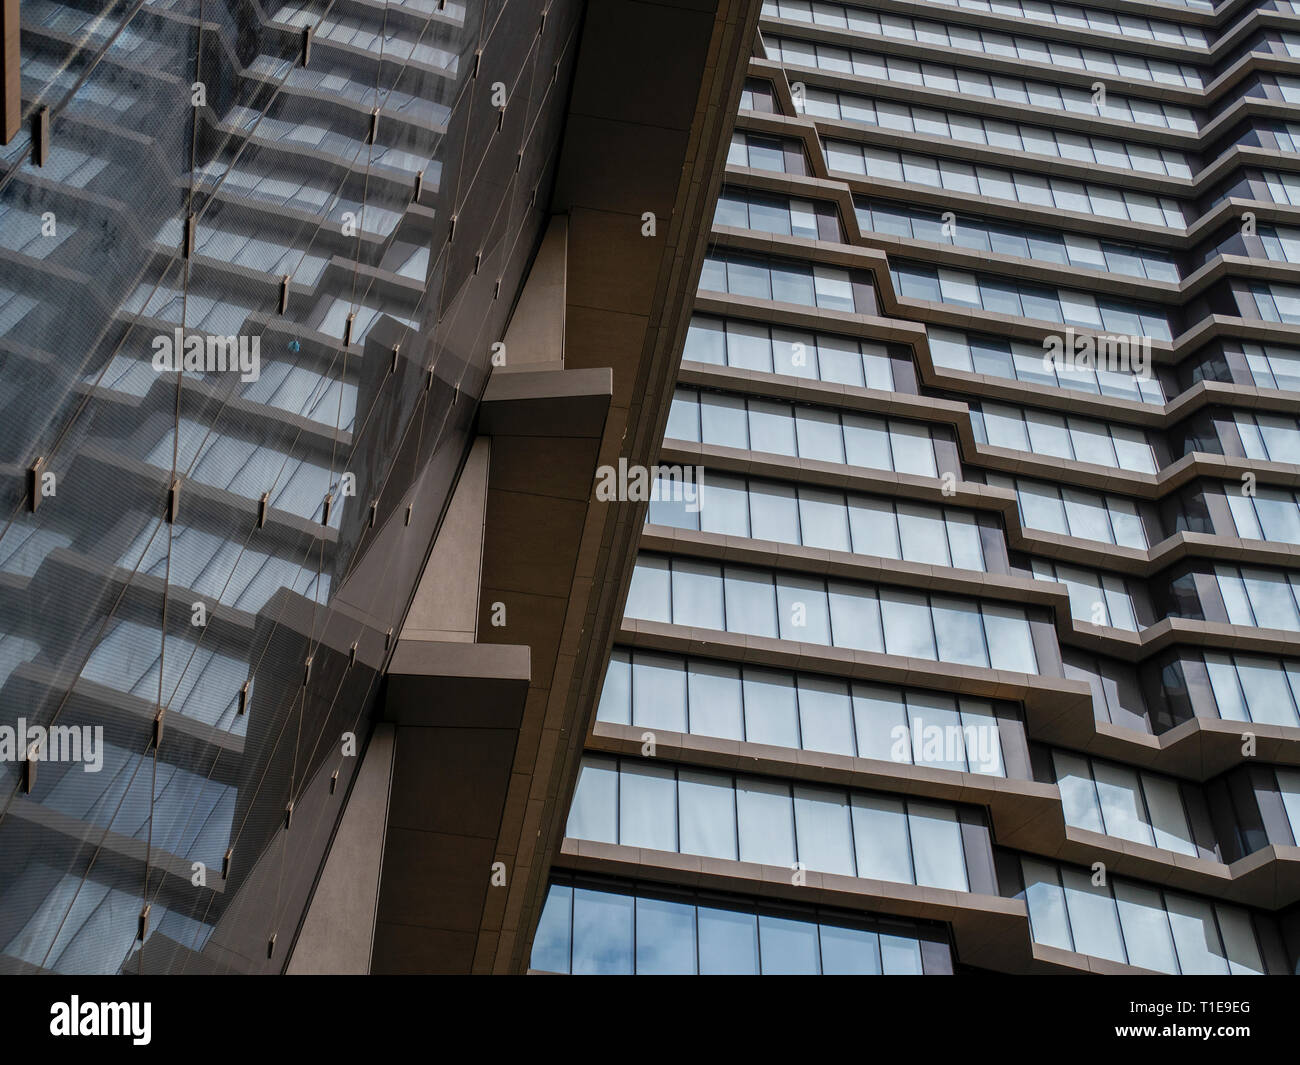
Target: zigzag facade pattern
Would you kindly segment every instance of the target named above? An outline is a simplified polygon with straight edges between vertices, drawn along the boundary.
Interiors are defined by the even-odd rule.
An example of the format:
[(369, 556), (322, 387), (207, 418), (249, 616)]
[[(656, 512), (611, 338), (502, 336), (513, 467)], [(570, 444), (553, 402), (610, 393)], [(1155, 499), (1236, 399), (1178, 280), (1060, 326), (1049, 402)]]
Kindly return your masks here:
[[(1262, 321), (1250, 293), (1253, 282), (1295, 285), (1300, 262), (1276, 261), (1252, 227), (1295, 225), (1300, 208), (1259, 195), (1261, 169), (1295, 176), (1300, 157), (1259, 131), (1300, 119), (1290, 87), (1300, 65), (1285, 41), (1300, 32), (1300, 16), (1286, 3), (1187, 6), (1165, 3), (1037, 4), (1031, 19), (1003, 5), (948, 2), (803, 3), (768, 0), (723, 189), (777, 210), (792, 199), (817, 216), (814, 235), (717, 222), (713, 234), (716, 259), (826, 266), (868, 283), (875, 303), (850, 309), (804, 306), (702, 285), (695, 310), (715, 330), (730, 322), (874, 342), (914, 369), (909, 385), (878, 391), (789, 370), (764, 369), (693, 359), (689, 340), (677, 384), (692, 394), (724, 393), (741, 403), (774, 400), (842, 415), (905, 418), (945, 427), (938, 468), (955, 472), (956, 482), (667, 434), (660, 462), (759, 483), (967, 508), (990, 518), (1011, 562), (996, 572), (973, 572), (847, 550), (709, 531), (678, 519), (647, 525), (641, 552), (675, 562), (903, 588), (921, 596), (951, 593), (1027, 606), (1041, 618), (1035, 676), (774, 636), (628, 612), (617, 640), (627, 660), (681, 661), (977, 696), (1019, 705), (1027, 754), (1017, 771), (998, 777), (897, 763), (825, 746), (799, 750), (689, 729), (653, 728), (654, 760), (791, 782), (972, 803), (985, 810), (996, 873), (992, 892), (966, 895), (812, 870), (795, 886), (781, 866), (697, 857), (584, 836), (566, 840), (563, 864), (574, 871), (944, 922), (959, 969), (1143, 972), (1131, 943), (1118, 955), (1053, 942), (1020, 856), (1106, 870), (1151, 886), (1246, 904), (1272, 916), (1262, 972), (1295, 971), (1300, 837), (1277, 832), (1261, 794), (1243, 821), (1215, 820), (1215, 854), (1191, 856), (1081, 826), (1051, 768), (1052, 752), (1087, 754), (1125, 768), (1159, 770), (1218, 806), (1249, 774), (1300, 764), (1300, 725), (1232, 720), (1204, 698), (1210, 683), (1191, 679), (1159, 713), (1147, 703), (1172, 663), (1203, 652), (1296, 660), (1296, 630), (1228, 621), (1223, 597), (1207, 609), (1216, 566), (1265, 566), (1282, 575), (1297, 572), (1297, 545), (1236, 532), (1226, 502), (1212, 503), (1201, 527), (1144, 519), (1162, 533), (1137, 548), (1060, 535), (1025, 522), (1015, 490), (985, 482), (989, 473), (1128, 497), (1158, 512), (1210, 482), (1224, 499), (1244, 482), (1290, 490), (1300, 481), (1300, 458), (1280, 461), (1187, 444), (1179, 454), (1169, 442), (1199, 415), (1230, 420), (1240, 411), (1296, 417), (1297, 392), (1252, 381), (1240, 343), (1300, 347), (1299, 317)], [(1149, 345), (1165, 386), (1163, 403), (1113, 397), (954, 368), (934, 358), (935, 330), (1017, 339), (1038, 350), (1065, 325), (900, 294), (892, 272), (898, 260), (1141, 301), (1170, 315), (1171, 337)], [(819, 90), (1179, 150), (1193, 163), (1188, 179), (1143, 174), (829, 117), (806, 102)], [(835, 168), (828, 142), (1089, 182), (1180, 200), (1185, 226), (1150, 226)], [(1177, 283), (1065, 265), (869, 229), (858, 214), (864, 202), (967, 219), (1120, 240), (1165, 252), (1181, 266)], [(975, 415), (990, 400), (1137, 427), (1164, 449), (1149, 473), (991, 446)], [(1178, 105), (1194, 113), (1194, 133), (923, 87), (925, 65), (1059, 85)], [(1200, 87), (1176, 87), (1008, 57), (1007, 36), (1145, 56), (1200, 71)], [(1066, 589), (1029, 570), (1032, 561), (1081, 566), (1126, 580), (1147, 602), (1136, 624), (1123, 629), (1075, 617)], [(602, 709), (586, 745), (593, 765), (644, 763), (648, 732), (633, 694), (629, 711)], [(1152, 19), (1205, 36), (1205, 48), (1078, 28), (1088, 13), (1104, 18)], [(1000, 56), (939, 45), (935, 25), (999, 34)], [(905, 60), (906, 81), (848, 71), (854, 52)], [(776, 40), (830, 49), (825, 65), (782, 59)], [(1227, 380), (1204, 373), (1219, 338), (1236, 343)], [(1194, 586), (1180, 610), (1171, 584), (1180, 575)], [(1129, 713), (1113, 713), (1114, 689), (1127, 685)], [(760, 141), (769, 161), (757, 167), (744, 154)], [(926, 40), (899, 27), (923, 23), (932, 31)], [(1154, 970), (1197, 972), (1185, 960)], [(1068, 25), (1049, 20), (1051, 7), (1067, 13)]]

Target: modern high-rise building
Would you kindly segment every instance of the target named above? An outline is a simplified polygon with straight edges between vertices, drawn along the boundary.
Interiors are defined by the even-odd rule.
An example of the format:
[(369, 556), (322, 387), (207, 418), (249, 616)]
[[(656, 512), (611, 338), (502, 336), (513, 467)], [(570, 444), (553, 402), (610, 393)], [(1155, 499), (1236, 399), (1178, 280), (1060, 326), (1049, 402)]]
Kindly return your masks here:
[(872, 0), (288, 0), (0, 0), (0, 965), (3, 973), (1293, 973), (1300, 954), (1300, 9), (1285, 0)]
[(531, 958), (533, 969), (579, 973), (1292, 973), (1300, 950), (1300, 568), (1300, 405), (1300, 9), (1289, 3), (1008, 0), (765, 0), (659, 457), (658, 481)]
[(590, 503), (599, 464), (651, 462), (659, 442), (758, 12), (754, 3), (539, 0), (3, 0), (0, 212), (0, 971), (25, 973), (508, 972), (523, 968), (640, 527), (642, 503)]

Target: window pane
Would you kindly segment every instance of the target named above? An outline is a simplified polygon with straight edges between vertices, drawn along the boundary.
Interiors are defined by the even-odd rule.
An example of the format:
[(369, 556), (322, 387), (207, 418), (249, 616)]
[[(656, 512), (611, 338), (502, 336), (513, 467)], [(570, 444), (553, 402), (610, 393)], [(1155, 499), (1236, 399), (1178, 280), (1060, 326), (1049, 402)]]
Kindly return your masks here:
[(626, 725), (631, 725), (631, 664), (629, 652), (617, 649), (611, 656), (601, 693), (597, 716), (597, 720)]
[(1229, 969), (1219, 937), (1210, 903), (1180, 894), (1166, 893), (1166, 903), (1181, 970), (1186, 975), (1227, 974)]
[(709, 471), (707, 479), (701, 483), (700, 515), (702, 531), (727, 535), (750, 536), (749, 511), (749, 494), (744, 479)]
[(820, 579), (780, 574), (777, 586), (781, 638), (825, 645), (830, 645), (830, 630), (825, 587)]
[(901, 801), (874, 795), (853, 794), (851, 798), (851, 810), (858, 877), (913, 884), (911, 862), (909, 854), (906, 819)]
[(1071, 938), (1064, 893), (1058, 881), (1057, 871), (1053, 866), (1031, 859), (1022, 859), (1022, 868), (1025, 884), (1025, 895), (1030, 917), (1032, 935), (1035, 942), (1069, 951), (1074, 949)]
[(749, 401), (750, 446), (753, 450), (794, 457), (797, 453), (795, 438), (795, 425), (792, 408), (788, 405), (767, 400), (754, 399)]
[(775, 591), (771, 575), (762, 571), (727, 566), (725, 573), (725, 589), (726, 609), (731, 631), (761, 636), (774, 637), (778, 636)]
[(567, 823), (566, 837), (614, 844), (618, 842), (617, 812), (618, 808), (618, 775), (616, 759), (593, 756), (585, 758), (581, 764)]
[(697, 972), (694, 904), (639, 897), (636, 901), (636, 971), (638, 975), (693, 975)]
[(678, 851), (675, 771), (673, 766), (624, 762), (620, 774), (620, 833), (618, 841), (621, 845), (673, 852)]
[(1065, 824), (1104, 834), (1105, 829), (1102, 821), (1095, 788), (1087, 760), (1064, 751), (1054, 750), (1052, 754), (1058, 786), (1061, 795)]
[(797, 831), (798, 859), (807, 870), (853, 876), (855, 871), (849, 808), (846, 793), (836, 790), (798, 785), (794, 786), (794, 803)]
[(936, 464), (928, 426), (913, 422), (896, 422), (890, 421), (890, 438), (894, 461), (894, 469), (898, 472), (932, 477), (937, 476)]
[(791, 485), (765, 483), (752, 487), (750, 497), (750, 509), (753, 538), (791, 544), (799, 544), (799, 514), (795, 488)]
[(1215, 908), (1226, 947), (1230, 970), (1234, 974), (1254, 974), (1263, 975), (1265, 971), (1250, 917), (1246, 912), (1235, 907), (1217, 903)]
[(534, 939), (529, 968), (547, 972), (569, 973), (570, 927), (573, 889), (566, 885), (552, 885), (549, 889)]
[(936, 657), (934, 640), (929, 607), (925, 595), (898, 589), (891, 589), (882, 593), (880, 598), (887, 653), (891, 654), (932, 659)]
[(835, 646), (882, 652), (884, 646), (881, 630), (880, 609), (874, 589), (834, 582), (829, 583), (829, 594), (832, 630)]
[(846, 412), (842, 419), (847, 464), (886, 470), (893, 468), (888, 432), (884, 420)]
[(1037, 673), (1037, 668), (1029, 623), (1018, 608), (996, 603), (981, 603), (987, 645), (992, 668), (1025, 673)]
[(701, 398), (701, 427), (702, 441), (707, 444), (744, 449), (749, 448), (748, 420), (743, 397), (723, 394), (704, 393)]
[(938, 657), (942, 661), (968, 665), (987, 666), (989, 662), (985, 647), (979, 607), (975, 602), (934, 595), (932, 599), (934, 625), (938, 646)]
[(929, 507), (900, 500), (897, 504), (897, 516), (899, 528), (899, 540), (902, 546), (904, 560), (943, 566), (949, 565), (948, 544), (945, 526), (939, 512)]
[(630, 975), (633, 971), (633, 896), (576, 888), (574, 893), (572, 973), (579, 975)]
[(1126, 959), (1119, 929), (1116, 906), (1108, 887), (1094, 887), (1088, 874), (1072, 869), (1061, 869), (1071, 927), (1075, 940), (1075, 949), (1079, 952), (1123, 963)]
[(921, 975), (923, 971), (920, 942), (910, 936), (900, 936), (881, 933), (880, 941), (883, 971), (885, 975)]
[(719, 662), (691, 660), (688, 672), (689, 704), (689, 731), (695, 734), (741, 740), (744, 734), (740, 671), (739, 667)]
[(848, 511), (843, 494), (829, 490), (800, 485), (798, 490), (799, 508), (799, 520), (802, 542), (805, 546), (845, 551), (850, 550)]
[(757, 975), (759, 971), (757, 917), (751, 913), (700, 906), (697, 912), (700, 973), (704, 975)]
[(803, 676), (798, 681), (798, 696), (803, 749), (852, 756), (854, 752), (852, 714), (847, 682), (826, 678)]
[(1144, 773), (1141, 778), (1155, 839), (1155, 846), (1196, 857), (1197, 849), (1193, 842), (1179, 790), (1179, 785), (1173, 780)]
[(857, 553), (895, 559), (901, 558), (900, 545), (893, 505), (889, 500), (860, 497), (849, 497), (849, 518), (853, 550)]
[(911, 764), (911, 752), (903, 696), (900, 691), (873, 685), (854, 684), (852, 691), (856, 737), (859, 757)]
[(794, 678), (791, 674), (759, 669), (745, 668), (743, 682), (746, 737), (747, 742), (799, 749), (798, 714)]
[(1099, 761), (1092, 764), (1104, 824), (1108, 835), (1153, 846), (1153, 837), (1146, 820), (1136, 772), (1126, 767)]
[(683, 768), (679, 770), (678, 789), (680, 808), (681, 853), (729, 860), (737, 859), (735, 793), (730, 777), (717, 773)]
[(968, 891), (968, 886), (960, 828), (955, 809), (926, 802), (908, 801), (908, 814), (917, 885), (961, 891)]
[(741, 861), (792, 867), (795, 860), (795, 849), (793, 829), (793, 808), (789, 787), (783, 783), (752, 778), (739, 778), (736, 789)]
[(868, 930), (823, 924), (820, 929), (820, 942), (823, 973), (827, 975), (881, 975), (880, 945), (877, 934)]
[(634, 726), (680, 732), (687, 732), (686, 697), (686, 677), (683, 660), (673, 656), (638, 650), (633, 653), (632, 679), (634, 698)]
[(1170, 927), (1159, 894), (1156, 890), (1129, 882), (1117, 880), (1114, 885), (1121, 925), (1130, 964), (1166, 973), (1178, 973)]
[(960, 771), (966, 770), (965, 745), (955, 698), (937, 693), (909, 692), (906, 699), (909, 727), (912, 743), (912, 757), (915, 764)]
[(817, 926), (814, 922), (764, 915), (759, 917), (760, 949), (763, 975), (816, 975), (820, 973)]
[(669, 564), (667, 559), (653, 556), (641, 556), (636, 562), (629, 590), (625, 611), (626, 617), (666, 623), (671, 621), (670, 600)]

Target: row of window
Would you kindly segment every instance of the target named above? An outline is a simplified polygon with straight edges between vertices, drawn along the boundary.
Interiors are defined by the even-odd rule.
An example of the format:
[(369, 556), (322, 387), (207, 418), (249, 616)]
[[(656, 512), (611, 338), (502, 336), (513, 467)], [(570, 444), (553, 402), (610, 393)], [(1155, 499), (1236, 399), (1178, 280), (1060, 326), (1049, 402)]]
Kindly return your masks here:
[(45, 259), (80, 228), (66, 220), (51, 234), (41, 213), (30, 211), (8, 204), (2, 204), (0, 208), (0, 248), (37, 259)]
[[(337, 479), (326, 466), (230, 435), (216, 433), (206, 426), (187, 418), (180, 418), (179, 442), (174, 444), (175, 431), (169, 426), (155, 445), (142, 456), (144, 462), (164, 470), (180, 470), (189, 479), (253, 500), (259, 499), (264, 492), (269, 493), (268, 506), (305, 518), (319, 521), (323, 513), (324, 499)], [(337, 506), (331, 512), (329, 526), (339, 528), (344, 507)]]
[(1300, 324), (1300, 288), (1268, 282), (1251, 286), (1251, 290), (1260, 318), (1268, 322), (1295, 325)]
[(1300, 631), (1300, 607), (1296, 598), (1300, 591), (1300, 572), (1274, 570), (1218, 564), (1214, 571), (1230, 624), (1234, 625)]
[(803, 484), (798, 485), (708, 471), (697, 505), (689, 502), (666, 481), (648, 509), (648, 522), (705, 532), (833, 550), (946, 567), (982, 571), (986, 568), (976, 515), (968, 510), (852, 493)]
[(1228, 653), (1205, 650), (1202, 654), (1220, 719), (1296, 727), (1300, 727), (1300, 661), (1255, 655)]
[(611, 657), (597, 713), (598, 721), (736, 740), (751, 743), (1005, 777), (998, 717), (990, 700), (848, 681), (812, 674), (762, 668), (640, 650), (616, 649)]
[(533, 942), (530, 966), (533, 970), (580, 975), (874, 975), (951, 974), (950, 951), (935, 929), (922, 933), (910, 922), (797, 908), (775, 907), (744, 901), (651, 889), (607, 886), (581, 881), (551, 883)]
[[(167, 633), (165, 656), (161, 629), (132, 621), (121, 621), (111, 627), (96, 645), (79, 674), (84, 679), (165, 708), (236, 735), (246, 734), (249, 715), (238, 713), (239, 692), (244, 682), (249, 680), (248, 663), (198, 641)], [(161, 693), (158, 673), (162, 673)]]
[(227, 194), (280, 205), (318, 217), (328, 216), (341, 221), (347, 212), (357, 219), (357, 227), (360, 232), (386, 237), (395, 229), (402, 216), (400, 212), (374, 204), (346, 198), (337, 191), (323, 188), (287, 175), (281, 168), (272, 173), (246, 166), (230, 166), (219, 160), (212, 160), (200, 171), (201, 179), (212, 185), (220, 184)]
[[(347, 100), (368, 111), (379, 105), (383, 112), (431, 127), (441, 134), (451, 114), (450, 108), (444, 103), (419, 97), (390, 85), (380, 91), (372, 80), (368, 80), (362, 70), (348, 71), (336, 65), (321, 68), (296, 66), (278, 56), (261, 54), (250, 64), (249, 71), (270, 81), (278, 82), (287, 90), (305, 93), (324, 93)], [(312, 115), (319, 120), (323, 117), (317, 114)]]
[(803, 112), (807, 114), (903, 132), (1078, 162), (1091, 166), (1190, 180), (1193, 175), (1186, 156), (1176, 150), (991, 118), (960, 112), (950, 112), (808, 86), (802, 95)]
[(1066, 824), (1106, 835), (1195, 857), (1198, 853), (1178, 782), (1174, 779), (1145, 771), (1060, 750), (1052, 750), (1051, 755)]
[(1275, 203), (1300, 206), (1300, 174), (1286, 172), (1265, 170), (1260, 173), (1266, 188)]
[(899, 151), (887, 148), (826, 139), (824, 145), (829, 170), (876, 179), (910, 183), (966, 195), (977, 195), (1013, 203), (1137, 222), (1145, 226), (1185, 228), (1186, 218), (1182, 205), (1173, 198), (1089, 182), (1084, 183), (1057, 176), (1051, 176)]
[(1033, 674), (1038, 672), (1029, 621), (1021, 608), (1009, 604), (919, 592), (900, 588), (813, 578), (753, 568), (642, 554), (637, 560), (625, 610), (626, 617), (658, 622)]
[[(1124, 38), (1195, 47), (1209, 47), (1206, 35), (1200, 28), (1108, 10), (1044, 0), (930, 0), (932, 2), (1019, 19), (1037, 21), (1099, 32), (1121, 34)], [(1188, 8), (1210, 11), (1214, 5), (1208, 0), (1165, 0)], [(814, 7), (830, 6), (819, 1)]]
[(173, 588), (182, 588), (206, 600), (208, 604), (221, 603), (254, 614), (260, 611), (282, 586), (323, 604), (331, 585), (331, 571), (309, 552), (302, 558), (283, 557), (290, 552), (270, 553), (213, 532), (179, 522), (173, 524), (170, 538), (156, 535), (154, 528), (143, 528), (122, 553), (117, 563), (123, 569), (168, 580)]
[[(1236, 143), (1255, 144), (1262, 142), (1265, 147), (1274, 146), (1278, 150), (1290, 153), (1300, 153), (1300, 124), (1287, 122), (1278, 122), (1256, 127), (1249, 133), (1243, 134)], [(1267, 140), (1271, 137), (1274, 143), (1270, 146)]]
[(665, 438), (705, 444), (932, 477), (938, 477), (937, 462), (929, 424), (813, 407), (757, 397), (678, 388), (673, 396)]
[(799, 157), (792, 170), (785, 148), (785, 142), (778, 138), (764, 136), (748, 131), (737, 130), (733, 132), (726, 165), (766, 170), (775, 172), (804, 174), (806, 169), (803, 163), (803, 147), (796, 144), (794, 150)]
[(1273, 770), (1278, 790), (1292, 835), (1293, 840), (1300, 842), (1300, 770), (1275, 766)]
[(1169, 341), (1173, 337), (1165, 311), (1153, 305), (1095, 295), (1084, 291), (1050, 287), (993, 275), (894, 260), (890, 266), (897, 293), (904, 298), (944, 303), (981, 309), (988, 312), (1072, 325), (1110, 333)]
[(1241, 483), (1225, 483), (1224, 489), (1238, 537), (1246, 539), (1255, 539), (1275, 543), (1300, 544), (1300, 497), (1292, 490), (1267, 486), (1257, 486), (1253, 495), (1246, 494)]
[(583, 756), (566, 829), (568, 838), (719, 859), (805, 870), (966, 892), (970, 890), (958, 808), (947, 804), (738, 775), (642, 760), (590, 755)]
[(986, 477), (988, 485), (1010, 489), (1016, 493), (1021, 521), (1024, 527), (1109, 544), (1146, 550), (1149, 545), (1142, 519), (1134, 502), (1128, 498), (1044, 482), (989, 473)]
[(882, 343), (839, 335), (812, 332), (758, 322), (694, 315), (691, 321), (683, 353), (683, 360), (798, 377), (885, 391), (894, 391), (894, 383), (888, 350)]
[(1139, 428), (1072, 415), (1065, 416), (1048, 411), (989, 401), (971, 403), (971, 420), (976, 440), (992, 446), (1142, 473), (1155, 474), (1158, 468), (1154, 451), (1144, 431)]
[(874, 306), (858, 306), (849, 272), (842, 268), (821, 264), (762, 258), (724, 251), (716, 251), (705, 257), (698, 289), (780, 302), (793, 303), (830, 310), (867, 313), (874, 313)]
[(1300, 263), (1300, 229), (1274, 225), (1263, 225), (1258, 227), (1257, 234), (1262, 244), (1267, 258), (1271, 261), (1295, 264)]
[(1070, 599), (1071, 617), (1078, 621), (1130, 631), (1137, 631), (1138, 627), (1131, 594), (1124, 579), (1118, 576), (1036, 558), (1032, 562), (1032, 572), (1037, 579), (1060, 582), (1066, 586)]
[(1300, 463), (1300, 422), (1295, 417), (1261, 412), (1235, 410), (1234, 420), (1247, 458), (1287, 463)]
[(1048, 359), (1043, 344), (978, 334), (972, 334), (937, 326), (926, 326), (929, 349), (936, 366), (1107, 396), (1138, 402), (1161, 404), (1166, 400), (1160, 379), (1150, 373), (1149, 365), (1140, 373), (1082, 364), (1084, 360)]
[[(295, 283), (315, 287), (329, 260), (327, 256), (310, 254), (293, 244), (221, 229), (204, 223), (195, 225), (193, 254), (279, 276), (289, 275)], [(184, 224), (180, 217), (168, 217), (159, 230), (154, 242), (163, 248), (172, 249), (182, 246)]]
[[(328, 373), (305, 351), (295, 358), (292, 353), (261, 352), (260, 373), (255, 380), (241, 381), (234, 387), (243, 400), (296, 414), (332, 429), (352, 430), (355, 418), (359, 384), (338, 372)], [(141, 330), (139, 337), (129, 338), (104, 366), (84, 374), (82, 380), (87, 387), (126, 394), (137, 398), (147, 396), (160, 379), (143, 344), (145, 338)], [(206, 380), (221, 372), (208, 373), (200, 370), (185, 370), (186, 380)]]
[(304, 4), (289, 3), (276, 10), (275, 20), (299, 28), (312, 25), (316, 35), (339, 45), (383, 55), (395, 63), (401, 61), (426, 65), (434, 70), (454, 75), (460, 60), (455, 52), (422, 42), (423, 32), (414, 42), (388, 27), (381, 33), (359, 18), (341, 17), (319, 17)]
[(1203, 87), (1202, 74), (1197, 68), (1152, 57), (1077, 46), (1066, 42), (1008, 34), (957, 23), (949, 24), (845, 6), (849, 29), (857, 32), (962, 51), (977, 52), (1056, 67), (1130, 78), (1171, 86), (1199, 89)]
[(1188, 108), (1110, 93), (1096, 103), (1091, 92), (1085, 89), (942, 65), (789, 38), (764, 37), (768, 57), (779, 62), (874, 79), (893, 84), (919, 85), (948, 93), (957, 93), (1066, 112), (1195, 133), (1199, 129), (1192, 112)]
[(871, 203), (858, 199), (855, 204), (859, 225), (863, 230), (1046, 262), (1059, 265), (1090, 269), (1176, 284), (1180, 276), (1173, 258), (1164, 252), (1067, 233), (892, 203)]
[[(719, 196), (715, 210), (714, 225), (734, 227), (810, 239), (819, 239), (818, 213), (812, 201), (726, 187)], [(835, 239), (842, 240), (837, 220)]]
[(1022, 857), (1022, 867), (1033, 940), (1048, 946), (1166, 973), (1203, 975), (1262, 974), (1266, 971), (1251, 914), (1242, 908), (1109, 876), (1098, 886), (1089, 871)]
[[(1009, 17), (1121, 35), (1125, 38), (1196, 47), (1207, 47), (1206, 35), (1199, 28), (1107, 10), (1045, 0), (930, 0), (935, 3)], [(859, 29), (872, 14), (860, 7), (817, 0), (764, 0), (762, 13), (765, 17), (804, 22), (840, 29)], [(1181, 6), (1212, 11), (1209, 0), (1193, 0)]]
[(312, 148), (313, 154), (330, 156), (329, 164), (348, 166), (363, 160), (369, 166), (405, 176), (423, 172), (437, 173), (439, 164), (426, 153), (417, 154), (341, 133), (324, 127), (270, 116), (264, 111), (236, 104), (225, 114), (218, 129), (246, 139), (255, 145), (276, 147), (283, 144)]
[(1300, 350), (1269, 344), (1242, 343), (1241, 347), (1256, 387), (1294, 391), (1300, 391)]

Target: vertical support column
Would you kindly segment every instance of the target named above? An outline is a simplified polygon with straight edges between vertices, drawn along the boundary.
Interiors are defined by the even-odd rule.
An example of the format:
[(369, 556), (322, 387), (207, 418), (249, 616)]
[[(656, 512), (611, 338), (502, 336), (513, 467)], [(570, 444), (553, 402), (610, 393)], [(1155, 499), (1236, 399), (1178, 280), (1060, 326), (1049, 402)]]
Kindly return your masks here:
[(19, 38), (20, 29), (19, 0), (0, 0), (0, 93), (2, 108), (0, 119), (3, 134), (0, 142), (8, 144), (18, 132), (21, 121), (20, 59)]

